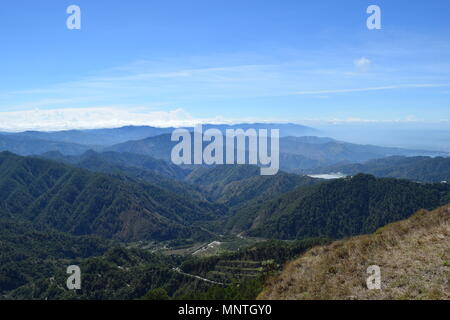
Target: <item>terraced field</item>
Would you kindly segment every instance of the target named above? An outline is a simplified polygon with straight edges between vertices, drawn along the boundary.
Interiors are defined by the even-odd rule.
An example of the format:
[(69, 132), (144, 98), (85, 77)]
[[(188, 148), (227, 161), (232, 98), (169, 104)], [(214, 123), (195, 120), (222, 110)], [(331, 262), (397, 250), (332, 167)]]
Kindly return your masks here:
[(253, 261), (227, 260), (218, 263), (212, 271), (208, 272), (208, 277), (215, 281), (226, 283), (231, 282), (236, 279), (241, 280), (249, 278), (255, 278), (259, 276), (264, 269), (261, 262)]

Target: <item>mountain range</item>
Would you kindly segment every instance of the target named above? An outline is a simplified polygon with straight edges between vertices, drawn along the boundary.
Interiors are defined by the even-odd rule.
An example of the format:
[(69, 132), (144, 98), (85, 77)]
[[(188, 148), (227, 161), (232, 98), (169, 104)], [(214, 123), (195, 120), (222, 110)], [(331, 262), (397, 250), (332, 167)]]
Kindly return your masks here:
[(228, 221), (229, 227), (236, 232), (245, 231), (248, 235), (266, 238), (287, 239), (299, 239), (311, 237), (341, 238), (359, 234), (369, 233), (386, 224), (409, 217), (413, 213), (420, 209), (433, 209), (450, 202), (450, 186), (446, 184), (420, 184), (404, 180), (377, 178), (369, 175), (359, 174), (355, 176), (299, 188), (282, 195), (240, 210)]
[[(337, 141), (330, 138), (325, 138), (306, 136), (302, 137), (284, 137), (280, 139), (280, 168), (285, 171), (296, 172), (306, 169), (310, 169), (342, 163), (358, 163), (373, 159), (395, 155), (406, 156), (428, 155), (437, 156), (444, 153), (427, 151), (413, 150), (365, 145), (359, 145)], [(136, 141), (130, 141), (108, 147), (105, 150), (109, 151), (133, 153), (150, 156), (168, 161), (170, 161), (171, 151), (177, 143), (172, 141), (170, 135), (161, 135)]]
[[(419, 210), (433, 210), (450, 202), (450, 161), (440, 153), (346, 143), (329, 138), (303, 135), (308, 133), (319, 134), (311, 128), (286, 124), (280, 143), (281, 171), (272, 176), (261, 176), (257, 165), (174, 165), (170, 160), (170, 152), (176, 142), (169, 141), (171, 128), (135, 127), (57, 132), (1, 133), (0, 141), (0, 157), (0, 298), (121, 299), (153, 298), (158, 297), (200, 299), (206, 298), (253, 299), (261, 292), (266, 282), (282, 269), (283, 264), (317, 245), (324, 245), (336, 240), (372, 233), (390, 223), (409, 218)], [(59, 282), (65, 279), (64, 267), (67, 263), (82, 264), (89, 289), (76, 296), (62, 289)], [(290, 291), (283, 296), (276, 284), (269, 283), (261, 297), (327, 297), (325, 292), (316, 293), (314, 285), (302, 282), (302, 295)], [(423, 224), (406, 223), (411, 230), (402, 234), (403, 222), (388, 228), (398, 233), (390, 241), (415, 239), (428, 222), (424, 216)], [(347, 178), (328, 180), (312, 178), (309, 174), (343, 172)], [(225, 130), (237, 126), (215, 125), (204, 127)], [(254, 124), (260, 128), (270, 128), (271, 124)], [(411, 254), (403, 251), (398, 249), (398, 256)], [(332, 244), (330, 252), (338, 252)]]
[[(93, 235), (124, 240), (167, 239), (198, 237), (212, 237), (217, 227), (212, 231), (203, 228), (212, 221), (223, 221), (229, 230), (248, 233), (248, 235), (275, 239), (299, 239), (311, 237), (341, 238), (347, 236), (370, 232), (385, 224), (405, 218), (421, 208), (432, 209), (450, 201), (448, 184), (422, 184), (403, 180), (379, 178), (361, 174), (354, 177), (326, 182), (316, 179), (281, 172), (275, 176), (259, 176), (256, 166), (220, 166), (209, 168), (196, 168), (181, 181), (149, 171), (141, 171), (147, 173), (146, 179), (135, 179), (136, 171), (111, 169), (121, 159), (112, 160), (114, 154), (96, 154), (92, 152), (82, 157), (78, 165), (95, 167), (93, 171), (43, 159), (22, 157), (3, 152), (0, 156), (0, 185), (1, 217), (31, 222), (75, 235)], [(164, 168), (168, 166), (155, 160)]]
[(75, 235), (97, 235), (107, 238), (115, 238), (123, 240), (166, 239), (210, 236), (208, 232), (195, 226), (195, 222), (211, 220), (221, 215), (221, 208), (207, 202), (192, 198), (184, 197), (151, 184), (135, 181), (125, 175), (112, 175), (93, 172), (50, 161), (33, 158), (22, 158), (9, 153), (1, 153), (0, 158), (0, 217), (31, 222), (35, 225), (48, 227)]
[[(135, 127), (130, 126), (113, 129), (78, 130), (55, 132), (42, 132), (0, 133), (0, 151), (9, 151), (21, 155), (40, 155), (48, 152), (57, 151), (64, 155), (80, 155), (91, 149), (98, 152), (105, 152), (109, 151), (144, 155), (170, 162), (171, 151), (177, 142), (171, 142), (171, 133), (175, 128)], [(304, 170), (312, 170), (337, 164), (360, 163), (370, 160), (392, 156), (448, 156), (444, 153), (432, 151), (407, 149), (353, 144), (322, 137), (313, 136), (309, 134), (321, 134), (316, 129), (294, 124), (268, 124), (208, 125), (204, 125), (204, 129), (216, 128), (223, 132), (227, 129), (246, 128), (263, 129), (280, 128), (281, 135), (280, 144), (280, 165), (282, 170), (291, 172), (300, 173)]]
[[(150, 137), (166, 134), (170, 134), (177, 128), (169, 127), (164, 128), (147, 126), (123, 126), (125, 127), (101, 129), (73, 130), (48, 132), (36, 131), (29, 131), (14, 133), (0, 132), (0, 135), (19, 138), (40, 140), (92, 146), (107, 146), (121, 143), (129, 141), (141, 140)], [(246, 130), (250, 128), (258, 130), (261, 129), (280, 129), (280, 136), (300, 136), (316, 134), (320, 131), (310, 127), (296, 124), (284, 123), (277, 124), (271, 123), (244, 123), (230, 125), (220, 124), (206, 124), (203, 126), (204, 130), (213, 129), (217, 129), (223, 132), (228, 129), (232, 130), (237, 128)], [(189, 130), (193, 130), (193, 128), (185, 128)]]
[(339, 172), (348, 175), (353, 175), (359, 173), (365, 173), (374, 175), (378, 177), (388, 177), (404, 179), (423, 182), (435, 182), (450, 181), (450, 158), (446, 157), (415, 157), (393, 156), (384, 158), (372, 160), (362, 163), (358, 163), (339, 165), (335, 165), (327, 167), (317, 168), (313, 170), (304, 170), (303, 173), (335, 173)]

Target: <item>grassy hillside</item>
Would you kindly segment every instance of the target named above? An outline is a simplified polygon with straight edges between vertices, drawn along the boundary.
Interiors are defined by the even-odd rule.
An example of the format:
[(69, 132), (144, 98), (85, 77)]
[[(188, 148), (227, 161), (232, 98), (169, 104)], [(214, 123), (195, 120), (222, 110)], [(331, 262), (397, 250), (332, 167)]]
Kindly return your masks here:
[[(444, 206), (432, 212), (422, 210), (406, 220), (388, 225), (378, 230), (374, 234), (355, 237), (350, 239), (335, 242), (330, 245), (313, 248), (296, 260), (287, 266), (281, 275), (271, 280), (263, 292), (259, 295), (259, 299), (446, 299), (450, 298), (450, 206)], [(366, 270), (370, 265), (378, 265), (381, 269), (381, 290), (368, 290), (366, 284), (367, 275)]]

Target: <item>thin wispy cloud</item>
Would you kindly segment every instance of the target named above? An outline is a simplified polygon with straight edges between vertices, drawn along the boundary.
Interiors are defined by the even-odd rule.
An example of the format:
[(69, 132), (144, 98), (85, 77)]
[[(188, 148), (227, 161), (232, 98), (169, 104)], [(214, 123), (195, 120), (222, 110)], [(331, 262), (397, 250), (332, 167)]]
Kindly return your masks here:
[[(450, 87), (450, 66), (435, 58), (436, 53), (450, 56), (450, 47), (442, 45), (442, 41), (436, 41), (425, 48), (416, 49), (417, 42), (402, 42), (400, 48), (394, 40), (379, 41), (376, 49), (370, 45), (343, 45), (333, 50), (292, 49), (288, 48), (256, 53), (240, 52), (218, 54), (210, 53), (200, 57), (181, 56), (176, 58), (136, 60), (121, 66), (111, 66), (104, 70), (92, 71), (89, 76), (78, 75), (71, 81), (42, 86), (36, 81), (35, 86), (0, 90), (0, 110), (4, 112), (69, 109), (87, 116), (82, 110), (112, 106), (116, 109), (131, 112), (142, 105), (141, 113), (168, 112), (181, 109), (200, 119), (214, 119), (215, 115), (228, 114), (223, 120), (240, 117), (264, 119), (297, 120), (306, 116), (324, 119), (341, 116), (352, 118), (369, 118), (373, 115), (366, 112), (374, 107), (370, 102), (377, 101), (377, 111), (386, 113), (389, 119), (413, 113), (423, 116), (430, 103), (441, 106), (433, 116), (437, 119), (449, 116), (442, 111), (448, 99), (447, 89), (437, 90), (431, 89)], [(81, 126), (119, 125), (125, 115), (115, 112), (102, 114), (109, 122), (86, 120), (86, 125), (74, 122), (72, 127)], [(396, 98), (388, 101), (381, 96), (372, 99), (371, 93), (390, 90), (390, 96)], [(25, 123), (21, 126), (15, 121), (14, 127), (28, 127), (26, 117), (17, 117)], [(48, 123), (49, 128), (65, 128), (70, 125)], [(140, 124), (139, 117), (133, 117), (127, 124)], [(0, 114), (6, 127), (9, 121), (5, 114)], [(414, 100), (400, 105), (396, 102), (406, 99)], [(370, 99), (361, 98), (358, 93), (366, 93)], [(160, 120), (155, 120), (152, 124), (158, 124)]]
[(359, 92), (372, 91), (388, 90), (403, 89), (426, 88), (450, 87), (450, 84), (406, 84), (404, 85), (398, 85), (386, 86), (374, 87), (360, 88), (344, 89), (328, 90), (306, 91), (295, 92), (296, 95), (311, 95), (324, 94), (347, 93)]

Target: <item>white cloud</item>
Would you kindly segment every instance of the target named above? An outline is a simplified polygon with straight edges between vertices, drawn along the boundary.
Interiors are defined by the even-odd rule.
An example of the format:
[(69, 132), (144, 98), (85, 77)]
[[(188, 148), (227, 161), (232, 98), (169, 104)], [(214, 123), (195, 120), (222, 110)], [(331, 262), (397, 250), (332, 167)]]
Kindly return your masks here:
[(130, 125), (139, 126), (170, 127), (192, 127), (198, 124), (225, 124), (277, 122), (275, 123), (292, 122), (273, 119), (270, 121), (260, 118), (244, 118), (234, 119), (217, 116), (213, 118), (195, 118), (183, 109), (176, 109), (168, 111), (155, 111), (145, 112), (146, 107), (139, 108), (127, 109), (122, 106), (112, 106), (110, 107), (80, 108), (71, 108), (44, 110), (39, 109), (22, 111), (4, 112), (0, 112), (0, 131), (7, 132), (18, 132), (30, 130), (43, 131), (55, 131), (77, 129), (114, 128)]
[(346, 124), (355, 123), (408, 123), (419, 122), (423, 122), (416, 117), (412, 115), (408, 116), (403, 119), (367, 119), (355, 117), (354, 118), (338, 119), (331, 119), (327, 121), (328, 123), (339, 124), (343, 124), (348, 123)]
[[(313, 118), (303, 118), (296, 121), (281, 119), (274, 119), (270, 120), (259, 118), (245, 118), (233, 119), (220, 116), (213, 118), (196, 118), (192, 116), (183, 109), (176, 109), (168, 111), (158, 111), (144, 112), (137, 109), (127, 110), (122, 107), (115, 106), (113, 107), (79, 108), (65, 109), (15, 111), (13, 112), (0, 112), (0, 131), (9, 132), (17, 132), (29, 130), (46, 131), (53, 131), (77, 129), (112, 128), (120, 127), (130, 125), (140, 126), (171, 127), (192, 127), (200, 123), (218, 124), (261, 123), (295, 123), (313, 126), (329, 124), (407, 123), (414, 123), (425, 122), (413, 115), (409, 115), (402, 119), (370, 119), (355, 117), (327, 119)], [(440, 120), (442, 122), (450, 120)]]
[(194, 123), (196, 120), (183, 110), (179, 109), (168, 111), (155, 111), (147, 113), (132, 111), (117, 107), (98, 107), (94, 108), (77, 108), (43, 110), (37, 109), (24, 111), (4, 112), (0, 112), (0, 130), (5, 131), (41, 130), (48, 131), (74, 129), (107, 128), (121, 127), (127, 125), (147, 125), (163, 127), (168, 126), (182, 126)]
[(371, 60), (368, 59), (364, 57), (361, 58), (354, 61), (354, 64), (357, 70), (361, 72), (367, 72), (369, 69), (371, 65)]

